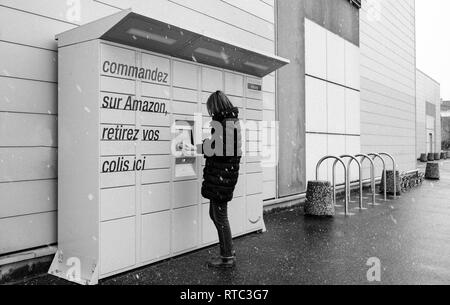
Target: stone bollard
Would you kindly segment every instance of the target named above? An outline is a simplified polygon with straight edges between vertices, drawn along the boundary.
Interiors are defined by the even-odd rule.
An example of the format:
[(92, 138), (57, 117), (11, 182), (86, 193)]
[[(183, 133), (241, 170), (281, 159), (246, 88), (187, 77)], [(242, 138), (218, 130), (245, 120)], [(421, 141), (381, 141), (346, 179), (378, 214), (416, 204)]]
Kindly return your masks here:
[(430, 180), (440, 180), (440, 176), (439, 163), (435, 162), (430, 162), (428, 163), (427, 163), (425, 175), (425, 179)]
[(441, 152), (440, 159), (442, 160), (446, 160), (447, 158), (446, 157), (446, 153), (445, 152)]
[(435, 153), (434, 155), (434, 159), (435, 161), (439, 161), (440, 159), (440, 153)]
[(427, 156), (428, 161), (434, 161), (434, 153), (429, 153)]
[[(387, 170), (387, 178), (386, 182), (387, 188), (387, 193), (391, 195), (395, 194), (394, 193), (394, 189), (393, 172), (392, 170)], [(400, 176), (400, 172), (396, 170), (396, 179), (397, 189), (396, 187), (397, 195), (400, 196), (401, 194), (401, 182), (402, 180)], [(384, 193), (384, 185), (385, 173), (383, 173), (381, 182), (380, 191), (382, 193)]]
[(305, 211), (305, 215), (312, 216), (335, 216), (335, 208), (333, 202), (333, 194), (332, 187), (330, 182), (320, 181), (309, 181), (308, 183), (306, 200), (304, 209)]
[(421, 162), (425, 163), (426, 162), (428, 161), (427, 156), (427, 154), (421, 154), (420, 161)]

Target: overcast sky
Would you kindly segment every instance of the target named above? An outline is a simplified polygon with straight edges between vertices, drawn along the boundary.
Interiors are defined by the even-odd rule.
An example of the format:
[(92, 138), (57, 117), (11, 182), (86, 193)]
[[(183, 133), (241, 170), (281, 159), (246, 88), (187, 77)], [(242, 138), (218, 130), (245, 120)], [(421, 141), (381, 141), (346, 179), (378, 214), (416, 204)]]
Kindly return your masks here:
[(416, 18), (417, 68), (421, 70), (436, 80), (441, 84), (441, 97), (445, 100), (450, 100), (450, 17), (450, 0), (416, 0)]

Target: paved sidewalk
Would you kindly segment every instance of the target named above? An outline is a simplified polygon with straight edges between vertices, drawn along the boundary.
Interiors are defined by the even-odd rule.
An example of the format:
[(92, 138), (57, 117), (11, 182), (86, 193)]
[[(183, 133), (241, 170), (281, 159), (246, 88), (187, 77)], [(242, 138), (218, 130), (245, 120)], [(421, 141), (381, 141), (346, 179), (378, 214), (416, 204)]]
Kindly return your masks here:
[[(218, 251), (215, 246), (101, 281), (103, 285), (126, 284), (217, 284), (221, 285), (238, 284), (369, 284), (365, 275), (369, 267), (365, 264), (369, 258), (376, 257), (380, 259), (382, 267), (381, 284), (450, 284), (450, 161), (441, 163), (441, 181), (435, 182), (427, 181), (420, 187), (402, 195), (400, 199), (392, 200), (362, 212), (355, 210), (356, 215), (351, 217), (337, 216), (331, 219), (306, 218), (302, 209), (287, 210), (267, 215), (265, 219), (268, 231), (263, 234), (253, 234), (234, 240), (238, 258), (238, 267), (232, 271), (215, 271), (208, 269), (205, 265), (206, 260)], [(68, 282), (46, 275), (23, 283), (28, 285), (41, 284), (64, 284)], [(352, 208), (356, 207), (356, 203), (352, 203)]]

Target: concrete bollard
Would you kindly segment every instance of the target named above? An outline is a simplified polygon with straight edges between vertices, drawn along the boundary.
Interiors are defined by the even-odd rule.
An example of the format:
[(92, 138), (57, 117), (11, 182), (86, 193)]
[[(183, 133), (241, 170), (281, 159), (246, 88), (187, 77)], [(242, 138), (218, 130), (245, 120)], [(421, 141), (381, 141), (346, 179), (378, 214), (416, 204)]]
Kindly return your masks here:
[(434, 161), (434, 153), (429, 153), (427, 156), (428, 161), (430, 162)]
[(421, 154), (420, 158), (420, 162), (423, 162), (424, 163), (428, 161), (427, 154)]
[(435, 153), (434, 156), (434, 161), (439, 161), (440, 159), (440, 153)]
[[(387, 178), (386, 182), (387, 188), (387, 193), (393, 196), (394, 192), (394, 179), (393, 172), (392, 170), (388, 170), (383, 173), (381, 183), (380, 192), (384, 194), (384, 180), (387, 172)], [(400, 172), (396, 170), (396, 185), (397, 183), (396, 191), (398, 196), (402, 195), (401, 194), (401, 184), (402, 180), (400, 176)]]
[(435, 162), (430, 162), (428, 163), (427, 163), (425, 175), (425, 179), (430, 180), (440, 180), (440, 176), (439, 163)]
[(333, 194), (332, 187), (330, 182), (320, 181), (309, 181), (308, 183), (306, 200), (304, 209), (305, 211), (305, 215), (312, 216), (335, 216), (335, 208), (333, 202)]

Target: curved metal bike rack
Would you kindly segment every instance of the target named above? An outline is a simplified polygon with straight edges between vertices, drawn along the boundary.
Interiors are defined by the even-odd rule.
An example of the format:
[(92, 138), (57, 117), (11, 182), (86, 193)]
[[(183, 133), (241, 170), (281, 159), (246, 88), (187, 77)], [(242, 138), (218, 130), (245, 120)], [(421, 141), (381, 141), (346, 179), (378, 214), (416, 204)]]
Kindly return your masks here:
[[(362, 169), (361, 164), (358, 160), (358, 159), (353, 156), (349, 155), (344, 155), (340, 156), (341, 159), (346, 158), (350, 158), (350, 159), (347, 166), (347, 171), (345, 172), (346, 178), (346, 185), (348, 197), (348, 201), (350, 201), (351, 197), (351, 192), (350, 183), (351, 185), (350, 170), (351, 164), (354, 160), (356, 162), (359, 168), (359, 182), (360, 194), (359, 207), (362, 211), (363, 207), (363, 192), (362, 173)], [(335, 161), (333, 165), (333, 171), (337, 163), (337, 161)], [(332, 178), (335, 179), (335, 177)], [(335, 183), (335, 181), (332, 182)], [(335, 197), (335, 192), (334, 195)]]
[[(376, 153), (370, 153), (366, 155), (373, 157), (373, 159), (374, 161), (377, 157), (378, 158), (382, 161), (383, 167), (383, 174), (386, 170), (386, 165), (385, 161), (382, 156)], [(387, 186), (386, 179), (384, 179), (384, 201), (387, 201)]]
[(359, 154), (354, 156), (356, 157), (360, 157), (361, 159), (361, 166), (365, 160), (369, 160), (371, 164), (371, 182), (372, 200), (372, 205), (377, 205), (376, 202), (376, 193), (375, 172), (375, 168), (374, 161), (368, 155), (364, 154)]
[[(396, 162), (393, 156), (387, 153), (379, 153), (380, 156), (386, 156), (391, 159), (393, 166), (393, 173), (394, 191), (394, 200), (397, 199), (397, 185), (396, 181), (397, 175), (397, 167)], [(387, 177), (387, 173), (385, 170), (385, 192), (386, 190), (386, 183)]]
[[(334, 156), (327, 156), (325, 157), (324, 157), (320, 160), (319, 161), (316, 166), (316, 180), (319, 180), (319, 173), (320, 167), (324, 161), (328, 160), (329, 159), (335, 159), (335, 163), (339, 162), (343, 165), (345, 173), (346, 171), (347, 173), (347, 167), (342, 159), (338, 157)], [(345, 188), (345, 215), (349, 215), (348, 206), (348, 190), (346, 186)], [(334, 195), (336, 190), (335, 179), (335, 166), (333, 166), (332, 177), (333, 175), (332, 181), (333, 179), (333, 189)], [(334, 200), (333, 204), (336, 205), (336, 197), (334, 196), (333, 200)], [(347, 177), (345, 174), (345, 185), (347, 185)]]

